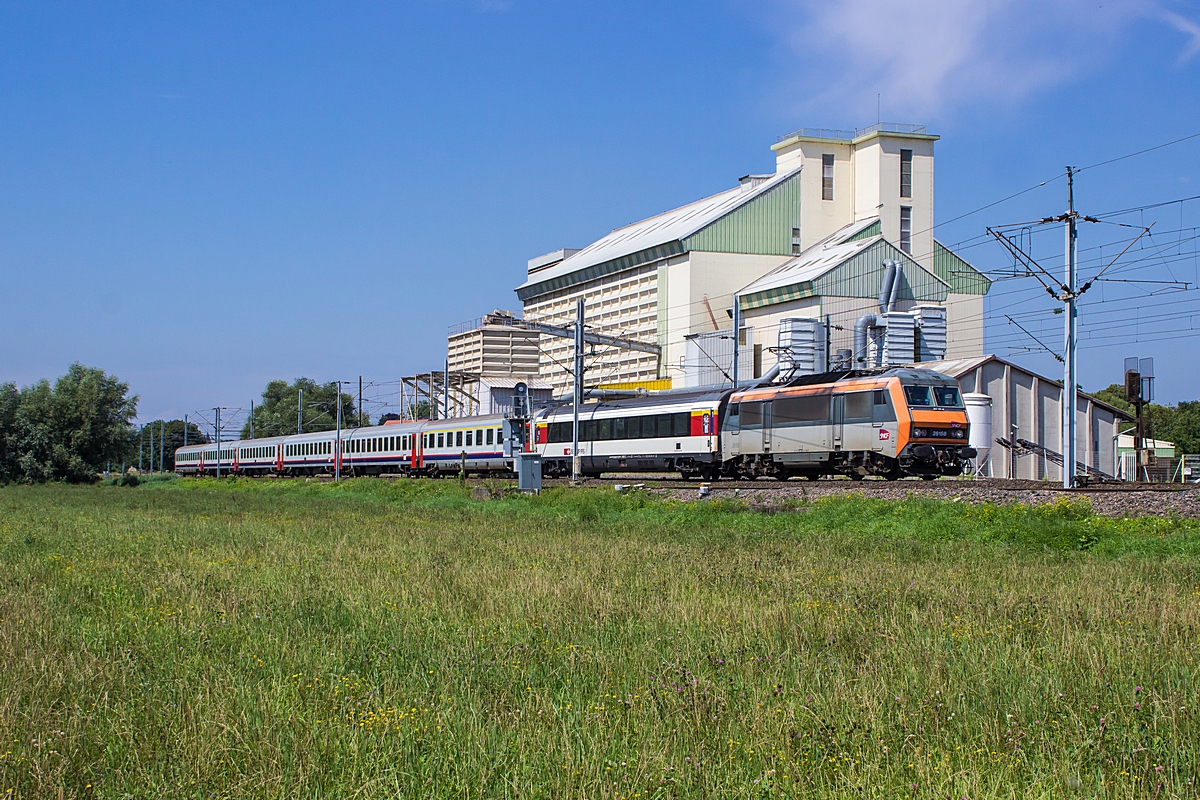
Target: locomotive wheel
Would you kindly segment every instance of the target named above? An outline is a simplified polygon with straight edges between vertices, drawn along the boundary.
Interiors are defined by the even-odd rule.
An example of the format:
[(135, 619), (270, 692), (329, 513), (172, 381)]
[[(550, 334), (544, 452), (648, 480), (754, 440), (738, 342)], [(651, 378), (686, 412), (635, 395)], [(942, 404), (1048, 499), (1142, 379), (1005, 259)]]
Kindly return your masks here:
[(864, 476), (857, 472), (849, 472), (849, 478), (853, 481), (859, 481), (863, 480)]
[(818, 481), (821, 477), (821, 475), (817, 473), (811, 473), (805, 476), (810, 481)]
[(929, 481), (936, 480), (938, 476), (936, 475), (921, 475), (921, 480)]

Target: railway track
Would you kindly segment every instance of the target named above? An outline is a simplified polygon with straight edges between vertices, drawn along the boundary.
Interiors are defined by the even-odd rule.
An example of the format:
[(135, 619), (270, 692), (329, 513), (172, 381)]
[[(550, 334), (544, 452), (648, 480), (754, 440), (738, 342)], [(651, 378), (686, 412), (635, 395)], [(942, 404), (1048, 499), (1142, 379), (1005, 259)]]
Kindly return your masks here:
[[(839, 478), (780, 481), (769, 479), (747, 480), (724, 480), (705, 482), (709, 492), (703, 498), (700, 493), (701, 481), (687, 481), (665, 474), (606, 474), (600, 478), (583, 481), (583, 487), (600, 488), (635, 487), (669, 498), (684, 501), (701, 501), (705, 499), (738, 499), (763, 508), (850, 494), (879, 499), (900, 500), (916, 497), (930, 497), (954, 502), (1044, 505), (1067, 500), (1088, 502), (1096, 513), (1109, 517), (1150, 516), (1200, 518), (1200, 486), (1193, 484), (1103, 484), (1069, 490), (1048, 482), (1025, 480), (988, 479), (944, 479), (933, 481), (905, 479), (894, 481), (868, 478), (860, 481)], [(466, 483), (474, 487), (495, 486), (496, 479), (469, 478)], [(544, 488), (572, 486), (567, 479), (545, 479)], [(333, 478), (317, 475), (306, 480), (330, 482)], [(267, 480), (300, 480), (304, 478), (271, 478)], [(385, 476), (390, 479), (402, 479), (398, 476)]]

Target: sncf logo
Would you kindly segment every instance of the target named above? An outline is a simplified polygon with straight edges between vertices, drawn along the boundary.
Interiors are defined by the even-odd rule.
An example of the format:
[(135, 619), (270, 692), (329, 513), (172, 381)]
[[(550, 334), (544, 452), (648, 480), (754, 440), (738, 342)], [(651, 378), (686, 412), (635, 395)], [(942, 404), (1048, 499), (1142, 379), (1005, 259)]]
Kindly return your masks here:
[(886, 441), (890, 439), (890, 434), (889, 430), (880, 428), (878, 436), (880, 441)]

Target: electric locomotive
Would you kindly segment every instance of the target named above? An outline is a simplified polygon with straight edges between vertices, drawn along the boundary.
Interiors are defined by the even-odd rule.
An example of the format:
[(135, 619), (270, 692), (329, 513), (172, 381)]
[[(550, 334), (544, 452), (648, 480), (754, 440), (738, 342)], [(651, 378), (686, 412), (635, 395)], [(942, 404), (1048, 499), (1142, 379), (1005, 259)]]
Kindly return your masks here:
[(910, 475), (930, 479), (943, 475), (958, 475), (976, 452), (968, 446), (969, 426), (958, 385), (952, 378), (930, 370), (897, 368), (884, 371), (855, 371), (804, 376), (781, 385), (756, 387), (732, 393), (721, 433), (722, 474), (747, 477), (772, 476), (783, 480), (796, 475), (815, 479), (825, 475), (848, 475), (852, 480), (875, 474), (891, 480)]

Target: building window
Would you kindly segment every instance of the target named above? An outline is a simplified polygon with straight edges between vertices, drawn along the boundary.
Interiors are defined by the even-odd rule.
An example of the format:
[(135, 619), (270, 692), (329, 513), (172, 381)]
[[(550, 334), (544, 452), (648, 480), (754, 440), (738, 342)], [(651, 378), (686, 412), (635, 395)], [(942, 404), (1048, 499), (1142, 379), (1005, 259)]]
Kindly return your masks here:
[(792, 227), (792, 254), (798, 254), (801, 252), (800, 228), (796, 227)]
[(912, 208), (907, 206), (900, 207), (900, 249), (911, 256), (912, 250), (912, 245), (911, 241), (912, 231)]
[(912, 180), (913, 154), (912, 150), (906, 149), (900, 150), (900, 197), (905, 198), (912, 198)]
[(833, 154), (824, 154), (822, 157), (822, 196), (823, 200), (833, 200), (834, 158)]

